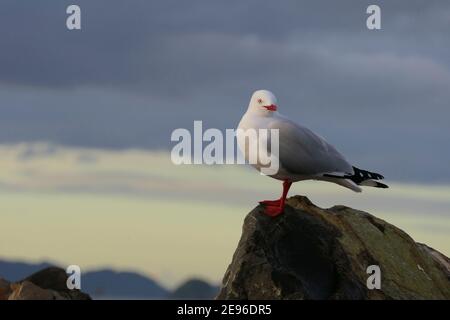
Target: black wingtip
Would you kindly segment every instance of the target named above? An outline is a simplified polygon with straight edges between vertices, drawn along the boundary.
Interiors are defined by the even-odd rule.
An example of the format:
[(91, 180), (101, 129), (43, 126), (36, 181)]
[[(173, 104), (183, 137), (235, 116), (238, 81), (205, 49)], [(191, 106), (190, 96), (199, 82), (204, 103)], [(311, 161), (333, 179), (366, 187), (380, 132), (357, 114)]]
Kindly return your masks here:
[(389, 188), (389, 186), (385, 184), (379, 182), (375, 182), (377, 183), (376, 186), (376, 187), (381, 188)]

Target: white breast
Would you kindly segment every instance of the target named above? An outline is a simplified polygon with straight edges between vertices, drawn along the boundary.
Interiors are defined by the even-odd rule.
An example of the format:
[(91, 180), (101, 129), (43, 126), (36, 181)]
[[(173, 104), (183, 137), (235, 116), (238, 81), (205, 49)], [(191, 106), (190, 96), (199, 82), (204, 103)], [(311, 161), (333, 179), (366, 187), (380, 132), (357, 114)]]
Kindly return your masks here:
[[(261, 146), (265, 155), (269, 154), (270, 146), (270, 139), (264, 139), (269, 136), (259, 135), (259, 129), (269, 130), (269, 124), (273, 119), (270, 117), (259, 116), (246, 113), (242, 118), (238, 126), (237, 134), (237, 140), (238, 146), (244, 157), (247, 162), (251, 162), (250, 155), (250, 150), (249, 146)], [(260, 158), (261, 149), (257, 149), (257, 161), (249, 164), (259, 171), (261, 171), (262, 166)], [(270, 176), (273, 178), (283, 180), (287, 178), (288, 173), (280, 166), (278, 174)], [(256, 131), (256, 135), (248, 134), (248, 129), (252, 129)]]

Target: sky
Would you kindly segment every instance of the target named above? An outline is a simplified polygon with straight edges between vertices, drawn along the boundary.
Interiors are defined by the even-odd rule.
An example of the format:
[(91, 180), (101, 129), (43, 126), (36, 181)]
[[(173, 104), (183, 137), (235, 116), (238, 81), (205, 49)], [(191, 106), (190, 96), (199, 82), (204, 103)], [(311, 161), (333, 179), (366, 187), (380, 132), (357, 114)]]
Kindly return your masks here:
[[(170, 289), (193, 277), (201, 278), (219, 285), (240, 239), (244, 217), (257, 205), (258, 200), (277, 198), (281, 190), (281, 185), (243, 165), (216, 166), (194, 165), (173, 166), (168, 152), (147, 151), (138, 149), (118, 150), (65, 147), (43, 144), (23, 144), (0, 146), (0, 215), (2, 228), (0, 234), (0, 259), (34, 262), (50, 261), (62, 266), (80, 265), (82, 272), (104, 268), (135, 271), (151, 277)], [(450, 197), (450, 186), (396, 183), (390, 183), (390, 189), (365, 188), (363, 193), (356, 193), (338, 186), (322, 182), (301, 182), (293, 185), (289, 195), (304, 194), (318, 206), (325, 208), (341, 204), (368, 212), (395, 225), (405, 231), (416, 241), (424, 243), (450, 256)]]
[(204, 127), (235, 128), (246, 108), (252, 91), (264, 88), (273, 91), (278, 98), (280, 112), (314, 130), (329, 140), (356, 165), (383, 172), (385, 176), (400, 181), (446, 183), (450, 180), (449, 126), (450, 76), (450, 3), (443, 1), (375, 1), (381, 7), (382, 29), (373, 31), (366, 29), (366, 7), (374, 1), (199, 1), (75, 1), (82, 9), (82, 31), (66, 30), (66, 7), (73, 2), (48, 0), (28, 2), (2, 0), (0, 15), (0, 143), (31, 141), (48, 141), (64, 145), (121, 149), (135, 147), (150, 149), (170, 149), (170, 133), (176, 128), (191, 128), (193, 120), (204, 120)]
[[(177, 128), (193, 129), (193, 120), (202, 120), (204, 128), (235, 128), (246, 108), (253, 90), (269, 89), (277, 96), (279, 111), (326, 138), (356, 166), (382, 173), (391, 187), (387, 192), (370, 189), (358, 196), (336, 187), (313, 183), (297, 184), (291, 193), (306, 194), (323, 206), (343, 203), (372, 213), (400, 226), (416, 238), (449, 254), (450, 134), (450, 38), (450, 1), (311, 1), (290, 1), (128, 0), (25, 1), (1, 0), (0, 7), (0, 197), (0, 215), (12, 227), (0, 234), (0, 257), (34, 260), (51, 259), (65, 263), (72, 257), (90, 268), (105, 266), (138, 270), (155, 275), (169, 285), (194, 274), (218, 282), (238, 241), (243, 218), (258, 200), (278, 194), (279, 184), (241, 167), (174, 167), (168, 159), (171, 132)], [(81, 6), (82, 30), (70, 31), (66, 28), (66, 9), (71, 3)], [(381, 30), (367, 30), (366, 9), (370, 3), (381, 6)], [(55, 236), (61, 239), (58, 247), (52, 242)], [(184, 252), (195, 252), (189, 259)]]

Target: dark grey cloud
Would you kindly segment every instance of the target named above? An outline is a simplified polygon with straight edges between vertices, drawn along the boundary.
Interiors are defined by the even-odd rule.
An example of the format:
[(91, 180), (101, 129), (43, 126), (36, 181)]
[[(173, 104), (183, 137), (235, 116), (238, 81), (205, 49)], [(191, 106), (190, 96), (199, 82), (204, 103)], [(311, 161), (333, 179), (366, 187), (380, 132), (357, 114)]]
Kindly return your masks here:
[[(450, 182), (450, 171), (446, 169), (450, 159), (450, 130), (448, 125), (450, 93), (450, 3), (439, 1), (200, 1), (45, 1), (23, 2), (6, 0), (0, 4), (0, 142), (47, 140), (63, 144), (118, 148), (133, 147), (168, 148), (172, 128), (191, 126), (194, 119), (204, 120), (206, 126), (223, 128), (235, 126), (246, 106), (250, 94), (254, 89), (268, 88), (279, 97), (281, 110), (325, 136), (358, 164), (380, 170), (397, 179)], [(368, 31), (365, 26), (365, 8), (374, 2), (382, 7), (382, 31)], [(80, 4), (82, 11), (82, 31), (65, 30), (65, 8), (72, 3)]]
[[(302, 67), (309, 66), (313, 71), (330, 57), (322, 56), (311, 61), (317, 52), (310, 48), (311, 43), (333, 56), (333, 50), (366, 54), (371, 51), (383, 52), (388, 45), (400, 55), (411, 49), (411, 42), (422, 40), (424, 47), (432, 41), (428, 32), (422, 32), (414, 38), (403, 40), (405, 36), (410, 38), (410, 33), (428, 29), (431, 22), (441, 34), (441, 40), (445, 39), (450, 22), (447, 15), (450, 5), (443, 7), (436, 2), (410, 1), (382, 2), (384, 30), (376, 34), (365, 29), (365, 9), (370, 1), (285, 1), (278, 3), (257, 0), (238, 2), (196, 0), (183, 2), (175, 1), (78, 1), (83, 13), (83, 31), (71, 32), (65, 29), (65, 9), (69, 1), (46, 1), (25, 3), (14, 1), (3, 2), (0, 17), (1, 35), (3, 44), (1, 53), (2, 71), (0, 78), (2, 82), (40, 86), (74, 86), (93, 85), (126, 87), (155, 94), (172, 94), (171, 90), (187, 92), (209, 82), (212, 78), (218, 81), (230, 81), (238, 76), (247, 80), (289, 70), (296, 76), (302, 76)], [(325, 40), (329, 46), (317, 46)]]

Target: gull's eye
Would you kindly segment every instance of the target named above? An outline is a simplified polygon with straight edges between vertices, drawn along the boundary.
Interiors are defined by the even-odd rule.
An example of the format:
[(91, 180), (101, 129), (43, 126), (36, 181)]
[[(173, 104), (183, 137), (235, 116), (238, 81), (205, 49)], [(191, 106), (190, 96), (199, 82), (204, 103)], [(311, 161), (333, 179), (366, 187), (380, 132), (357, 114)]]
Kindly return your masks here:
[(257, 100), (259, 104), (261, 104), (263, 100), (260, 98)]

